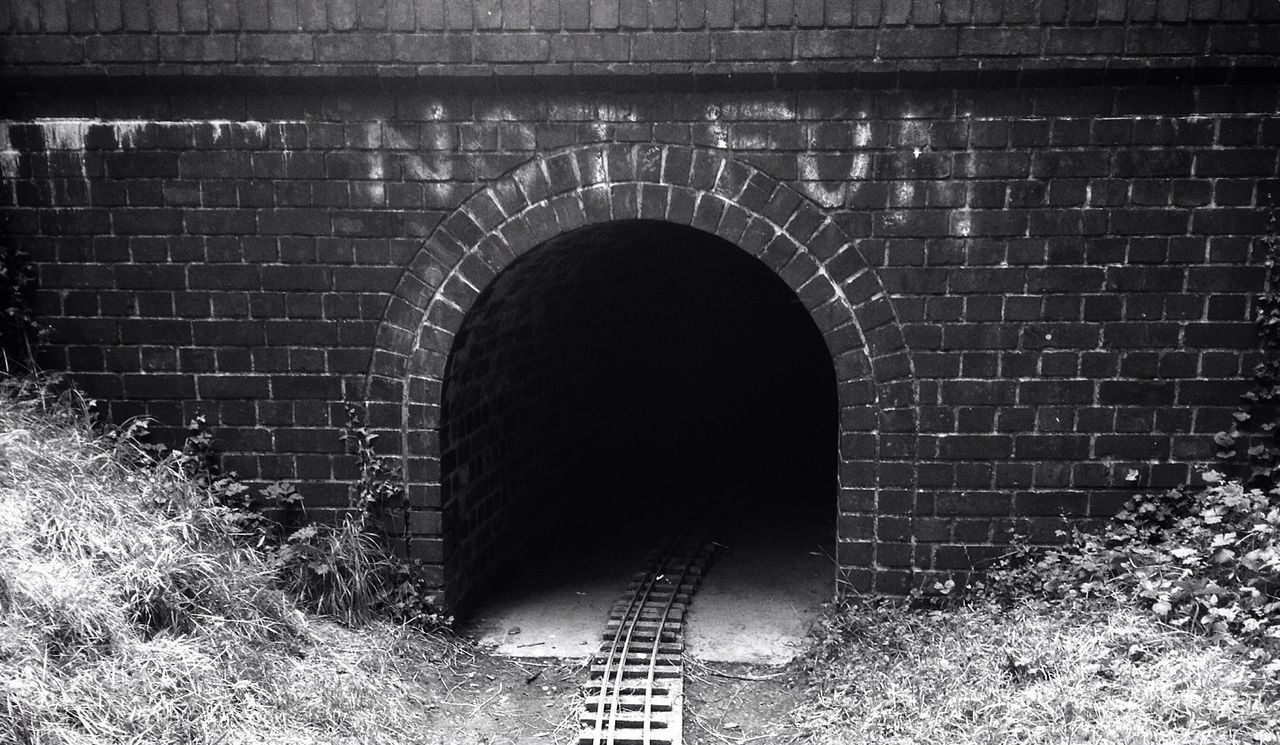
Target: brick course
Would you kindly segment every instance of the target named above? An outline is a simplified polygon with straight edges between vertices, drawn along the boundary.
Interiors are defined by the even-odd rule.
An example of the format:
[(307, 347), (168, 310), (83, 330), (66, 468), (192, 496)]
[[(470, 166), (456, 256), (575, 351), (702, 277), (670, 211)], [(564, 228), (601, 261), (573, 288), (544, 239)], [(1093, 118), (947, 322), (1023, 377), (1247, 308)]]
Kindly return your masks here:
[[(785, 3), (567, 3), (242, 3), (100, 4), (17, 3), (6, 17), (4, 84), (32, 89), (5, 99), (0, 140), (0, 205), (40, 270), (39, 310), (54, 329), (43, 364), (69, 370), (114, 420), (147, 413), (175, 427), (199, 411), (218, 424), (219, 445), (248, 480), (295, 479), (318, 511), (341, 506), (355, 467), (337, 439), (345, 401), (365, 401), (387, 452), (403, 455), (414, 508), (406, 521), (410, 552), (429, 563), (441, 587), (467, 572), (449, 538), (441, 486), (457, 466), (440, 461), (444, 377), (455, 336), (480, 294), (517, 256), (569, 229), (611, 219), (660, 218), (725, 238), (773, 269), (801, 299), (830, 350), (840, 404), (840, 557), (857, 586), (898, 593), (997, 552), (1014, 530), (1050, 541), (1065, 521), (1099, 519), (1137, 489), (1176, 485), (1209, 457), (1257, 355), (1249, 314), (1263, 278), (1257, 241), (1280, 194), (1280, 110), (1275, 83), (1249, 82), (1251, 71), (1275, 65), (1259, 3), (1229, 17), (1196, 4), (1174, 19), (1141, 10), (1156, 3)], [(146, 91), (129, 80), (140, 74), (179, 76), (195, 90)], [(430, 91), (402, 72), (466, 82)], [(290, 85), (311, 74), (347, 77), (348, 85)], [(120, 90), (75, 87), (105, 72)], [(696, 71), (699, 78), (645, 78), (642, 73)], [(606, 72), (635, 90), (611, 91)]]
[(59, 0), (16, 0), (10, 13), (0, 14), (0, 32), (6, 33), (2, 74), (10, 86), (68, 74), (160, 77), (261, 75), (264, 61), (289, 64), (269, 76), (373, 76), (391, 85), (413, 75), (465, 80), (492, 75), (523, 77), (560, 73), (626, 75), (757, 72), (773, 77), (834, 73), (905, 78), (927, 72), (973, 81), (1003, 74), (1057, 80), (1074, 69), (1082, 74), (1130, 75), (1137, 80), (1158, 69), (1261, 68), (1261, 74), (1274, 76), (1278, 15), (1269, 0), (1198, 4), (1191, 13), (1185, 4), (1162, 3), (1158, 14), (1149, 0), (1112, 0), (1108, 2), (882, 2), (878, 0), (807, 0), (798, 3), (755, 0), (668, 0), (658, 3), (576, 0), (485, 2), (378, 0), (318, 2), (311, 0), (186, 0), (182, 2), (66, 3)]

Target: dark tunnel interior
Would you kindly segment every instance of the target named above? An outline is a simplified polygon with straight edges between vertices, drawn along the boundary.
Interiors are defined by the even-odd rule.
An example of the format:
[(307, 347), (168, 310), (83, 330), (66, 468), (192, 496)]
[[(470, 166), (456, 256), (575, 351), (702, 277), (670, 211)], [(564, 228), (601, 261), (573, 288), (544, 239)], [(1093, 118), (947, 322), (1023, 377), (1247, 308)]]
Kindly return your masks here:
[(821, 335), (792, 290), (770, 269), (729, 242), (693, 229), (655, 221), (621, 221), (578, 229), (545, 242), (505, 269), (480, 296), (458, 332), (446, 371), (442, 433), (446, 573), (458, 598), (488, 586), (508, 565), (534, 562), (555, 551), (591, 552), (692, 527), (724, 538), (748, 523), (775, 525), (802, 523), (835, 533), (837, 407), (833, 366)]

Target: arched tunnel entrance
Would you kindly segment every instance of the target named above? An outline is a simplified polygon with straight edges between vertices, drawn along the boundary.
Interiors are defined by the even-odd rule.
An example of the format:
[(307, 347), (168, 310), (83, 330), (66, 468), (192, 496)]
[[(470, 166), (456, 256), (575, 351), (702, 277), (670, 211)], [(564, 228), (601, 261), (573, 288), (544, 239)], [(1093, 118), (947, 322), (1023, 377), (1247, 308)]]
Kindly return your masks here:
[[(546, 585), (551, 593), (581, 579), (615, 596), (661, 535), (685, 529), (703, 529), (727, 548), (720, 562), (727, 577), (733, 558), (778, 569), (776, 553), (798, 552), (805, 567), (825, 567), (825, 584), (834, 587), (835, 568), (827, 556), (835, 541), (838, 406), (834, 370), (822, 336), (792, 290), (768, 267), (729, 242), (691, 228), (656, 221), (630, 220), (587, 226), (546, 241), (503, 270), (478, 297), (456, 335), (444, 377), (441, 440), (446, 582), (462, 613)], [(786, 584), (794, 577), (755, 578)]]

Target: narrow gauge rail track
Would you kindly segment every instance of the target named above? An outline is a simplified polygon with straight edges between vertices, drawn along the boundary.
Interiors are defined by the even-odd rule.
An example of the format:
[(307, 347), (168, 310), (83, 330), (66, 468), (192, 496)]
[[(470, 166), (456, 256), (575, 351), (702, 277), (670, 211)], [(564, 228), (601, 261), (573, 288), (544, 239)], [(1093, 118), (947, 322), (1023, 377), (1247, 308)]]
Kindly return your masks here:
[(685, 609), (700, 581), (714, 544), (703, 537), (688, 536), (665, 541), (647, 560), (647, 569), (633, 578), (626, 593), (612, 608), (600, 651), (590, 660), (589, 681), (584, 688), (585, 703), (577, 745), (681, 745), (683, 625)]

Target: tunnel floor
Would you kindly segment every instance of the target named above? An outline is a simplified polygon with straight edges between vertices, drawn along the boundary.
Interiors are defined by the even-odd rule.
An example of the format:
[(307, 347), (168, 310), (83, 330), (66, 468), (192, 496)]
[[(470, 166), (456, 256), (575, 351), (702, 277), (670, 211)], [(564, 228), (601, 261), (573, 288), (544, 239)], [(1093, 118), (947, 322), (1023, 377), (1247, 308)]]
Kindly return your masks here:
[[(822, 604), (832, 597), (835, 575), (833, 530), (810, 521), (796, 520), (790, 523), (746, 524), (722, 537), (714, 558), (690, 604), (685, 627), (686, 651), (699, 660), (783, 664), (799, 653), (807, 631)], [(642, 568), (645, 556), (661, 536), (655, 534), (561, 543), (559, 549), (542, 561), (530, 562), (487, 596), (462, 629), (486, 648), (498, 654), (519, 657), (556, 657), (585, 658), (598, 649), (610, 607), (622, 596), (631, 577)]]

